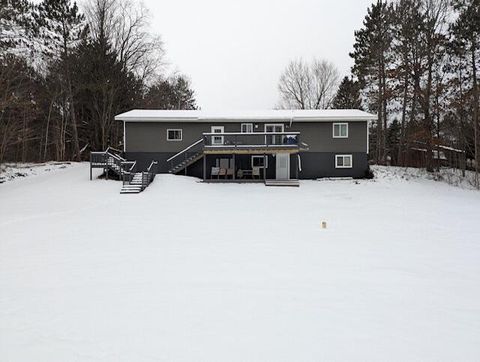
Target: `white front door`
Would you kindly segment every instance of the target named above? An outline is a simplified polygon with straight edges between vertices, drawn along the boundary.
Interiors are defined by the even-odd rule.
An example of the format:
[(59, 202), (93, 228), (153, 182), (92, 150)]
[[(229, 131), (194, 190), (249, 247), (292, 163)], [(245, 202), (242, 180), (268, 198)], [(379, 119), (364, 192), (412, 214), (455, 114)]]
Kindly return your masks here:
[[(211, 144), (214, 145), (223, 145), (224, 143), (224, 136), (211, 136)], [(211, 129), (211, 133), (224, 133), (224, 126), (212, 126)]]
[(276, 156), (276, 179), (279, 180), (286, 180), (290, 179), (290, 154), (286, 153), (277, 153)]
[[(268, 133), (272, 133), (283, 132), (284, 130), (284, 125), (282, 124), (265, 124), (265, 132)], [(266, 138), (266, 143), (267, 145), (282, 144), (283, 135), (268, 135), (264, 138)]]

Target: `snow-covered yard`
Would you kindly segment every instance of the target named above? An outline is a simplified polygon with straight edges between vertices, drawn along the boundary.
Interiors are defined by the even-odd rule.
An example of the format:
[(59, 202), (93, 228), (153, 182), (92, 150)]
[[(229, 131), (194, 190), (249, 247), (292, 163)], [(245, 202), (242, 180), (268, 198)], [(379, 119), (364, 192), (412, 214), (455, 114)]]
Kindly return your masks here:
[[(480, 193), (420, 178), (405, 180), (382, 171), (379, 180), (351, 181), (305, 181), (300, 188), (268, 188), (262, 185), (204, 184), (183, 176), (160, 175), (142, 195), (119, 195), (120, 183), (102, 180), (88, 181), (88, 164), (74, 165), (0, 184), (0, 361), (19, 361), (332, 361), (476, 361), (480, 360)], [(321, 221), (327, 221), (327, 229), (321, 229)]]

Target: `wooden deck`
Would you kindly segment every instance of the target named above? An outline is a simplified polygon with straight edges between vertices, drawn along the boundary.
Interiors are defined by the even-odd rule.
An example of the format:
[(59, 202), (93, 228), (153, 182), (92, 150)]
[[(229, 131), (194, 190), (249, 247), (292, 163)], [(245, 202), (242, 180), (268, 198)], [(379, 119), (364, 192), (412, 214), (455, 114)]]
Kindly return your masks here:
[(204, 146), (204, 154), (268, 154), (285, 153), (294, 154), (299, 153), (299, 147), (295, 145), (289, 145), (267, 146), (256, 145), (248, 146), (234, 146), (224, 145), (220, 146), (217, 145), (213, 146)]

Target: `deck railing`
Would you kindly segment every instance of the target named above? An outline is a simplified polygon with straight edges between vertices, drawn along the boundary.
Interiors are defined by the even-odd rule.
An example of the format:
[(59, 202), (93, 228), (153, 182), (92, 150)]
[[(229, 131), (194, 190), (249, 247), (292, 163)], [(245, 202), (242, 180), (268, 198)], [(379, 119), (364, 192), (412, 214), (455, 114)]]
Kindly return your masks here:
[(255, 132), (251, 133), (224, 132), (220, 133), (203, 133), (203, 137), (205, 148), (250, 148), (254, 147), (281, 148), (298, 148), (300, 143), (300, 132)]

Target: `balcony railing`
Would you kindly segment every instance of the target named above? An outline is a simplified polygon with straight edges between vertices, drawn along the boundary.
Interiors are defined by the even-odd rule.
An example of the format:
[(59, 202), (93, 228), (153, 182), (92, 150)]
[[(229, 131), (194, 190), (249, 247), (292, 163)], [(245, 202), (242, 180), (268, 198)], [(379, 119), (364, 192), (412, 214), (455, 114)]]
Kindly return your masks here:
[(243, 148), (247, 149), (252, 148), (298, 148), (300, 144), (300, 132), (265, 132), (239, 133), (231, 132), (229, 133), (203, 133), (204, 145), (205, 149), (212, 148)]

